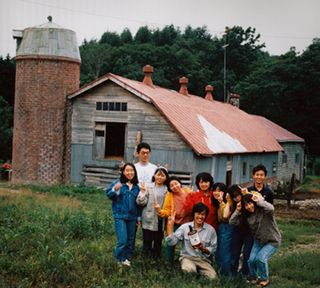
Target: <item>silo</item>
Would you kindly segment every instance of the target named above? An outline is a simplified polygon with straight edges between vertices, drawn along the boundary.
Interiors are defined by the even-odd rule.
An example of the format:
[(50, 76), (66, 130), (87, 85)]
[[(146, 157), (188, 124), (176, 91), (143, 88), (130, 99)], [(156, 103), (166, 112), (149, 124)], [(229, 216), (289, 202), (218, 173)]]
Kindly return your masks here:
[(79, 88), (81, 61), (75, 32), (61, 27), (52, 22), (52, 17), (48, 16), (49, 22), (35, 27), (27, 28), (22, 31), (14, 30), (12, 35), (17, 39), (16, 72), (14, 120), (12, 172), (12, 181), (21, 183), (54, 184), (64, 183), (66, 179), (68, 162), (68, 132), (66, 122), (68, 108), (66, 104), (66, 95)]

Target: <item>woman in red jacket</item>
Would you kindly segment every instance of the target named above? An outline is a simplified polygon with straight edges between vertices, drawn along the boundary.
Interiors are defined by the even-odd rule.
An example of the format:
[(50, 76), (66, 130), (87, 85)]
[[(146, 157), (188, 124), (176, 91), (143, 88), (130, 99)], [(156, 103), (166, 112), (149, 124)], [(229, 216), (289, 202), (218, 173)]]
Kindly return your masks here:
[(183, 208), (187, 213), (191, 213), (193, 208), (194, 204), (201, 202), (207, 206), (210, 210), (205, 222), (213, 227), (217, 231), (218, 227), (217, 208), (212, 205), (212, 194), (213, 178), (210, 174), (206, 172), (201, 172), (196, 177), (196, 183), (198, 190), (193, 193), (189, 193), (184, 203)]

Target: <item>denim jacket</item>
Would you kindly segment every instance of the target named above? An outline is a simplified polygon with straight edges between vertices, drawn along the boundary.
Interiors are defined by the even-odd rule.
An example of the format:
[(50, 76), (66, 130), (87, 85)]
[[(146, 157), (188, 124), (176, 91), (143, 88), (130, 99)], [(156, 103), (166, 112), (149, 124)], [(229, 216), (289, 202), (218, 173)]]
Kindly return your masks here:
[(136, 205), (136, 200), (137, 196), (140, 191), (139, 185), (133, 185), (130, 191), (127, 183), (122, 183), (122, 187), (115, 192), (114, 186), (121, 180), (116, 180), (111, 184), (107, 190), (106, 194), (112, 201), (113, 199), (112, 205), (113, 217), (116, 218), (126, 220), (132, 220), (141, 221), (141, 208)]

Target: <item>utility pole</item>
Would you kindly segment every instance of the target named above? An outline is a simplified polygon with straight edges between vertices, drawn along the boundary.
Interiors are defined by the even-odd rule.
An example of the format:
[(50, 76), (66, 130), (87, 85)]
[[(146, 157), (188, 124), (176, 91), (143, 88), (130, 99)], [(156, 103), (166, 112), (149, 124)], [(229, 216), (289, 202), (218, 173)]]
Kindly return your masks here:
[(224, 33), (223, 31), (223, 35), (225, 40), (225, 45), (222, 46), (222, 47), (224, 50), (224, 96), (223, 94), (224, 100), (224, 104), (226, 101), (226, 47), (230, 45), (228, 44), (226, 44), (226, 37), (228, 36), (226, 36), (229, 32), (230, 31), (229, 27), (226, 27)]

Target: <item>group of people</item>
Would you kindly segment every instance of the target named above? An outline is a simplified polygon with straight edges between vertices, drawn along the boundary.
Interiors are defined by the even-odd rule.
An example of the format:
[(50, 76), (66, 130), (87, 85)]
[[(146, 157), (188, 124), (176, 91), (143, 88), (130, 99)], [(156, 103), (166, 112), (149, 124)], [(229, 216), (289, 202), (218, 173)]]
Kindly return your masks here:
[[(216, 272), (212, 266), (213, 258), (221, 274), (228, 276), (236, 276), (239, 269), (239, 262), (241, 251), (243, 255), (243, 260), (241, 272), (243, 278), (247, 279), (251, 273), (251, 284), (257, 284), (260, 280), (259, 287), (265, 287), (270, 283), (267, 262), (277, 250), (281, 241), (281, 236), (274, 217), (273, 196), (272, 190), (263, 184), (267, 174), (266, 168), (261, 164), (253, 168), (254, 185), (245, 189), (238, 185), (227, 186), (223, 183), (214, 183), (212, 176), (206, 172), (199, 173), (196, 177), (197, 192), (190, 188), (183, 188), (180, 179), (175, 176), (169, 177), (167, 167), (153, 165), (148, 160), (152, 149), (148, 143), (140, 143), (137, 148), (139, 162), (135, 164), (129, 163), (123, 163), (120, 179), (113, 182), (107, 190), (106, 194), (112, 201), (112, 208), (117, 242), (114, 254), (115, 260), (122, 264), (130, 266), (130, 256), (135, 247), (135, 238), (137, 226), (142, 226), (143, 242), (142, 250), (145, 255), (159, 259), (161, 254), (164, 230), (166, 230), (165, 259), (172, 266), (174, 262), (175, 246), (181, 241), (180, 261), (182, 272), (198, 272), (212, 279), (216, 278)], [(198, 232), (200, 243), (192, 247), (188, 236), (190, 229)]]

